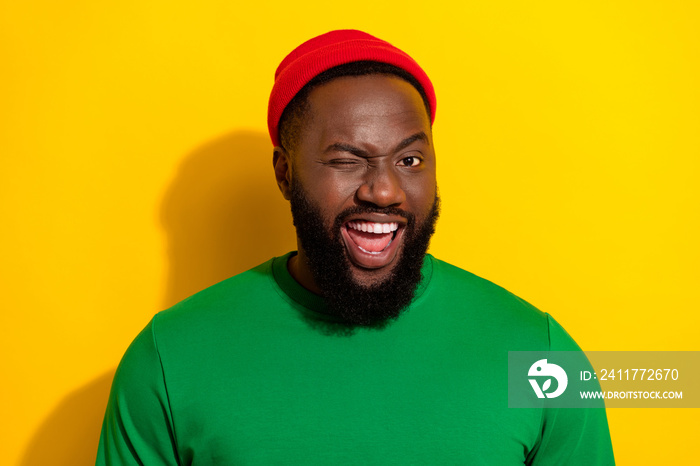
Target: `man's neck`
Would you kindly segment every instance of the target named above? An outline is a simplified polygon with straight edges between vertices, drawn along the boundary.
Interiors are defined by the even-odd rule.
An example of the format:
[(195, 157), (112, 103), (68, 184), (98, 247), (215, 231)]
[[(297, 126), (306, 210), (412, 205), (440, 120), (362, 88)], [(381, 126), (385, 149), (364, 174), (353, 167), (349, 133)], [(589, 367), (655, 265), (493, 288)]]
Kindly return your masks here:
[(298, 283), (308, 290), (318, 295), (322, 294), (321, 289), (316, 284), (310, 269), (309, 269), (305, 253), (300, 244), (298, 244), (298, 253), (288, 260), (287, 267), (290, 274)]

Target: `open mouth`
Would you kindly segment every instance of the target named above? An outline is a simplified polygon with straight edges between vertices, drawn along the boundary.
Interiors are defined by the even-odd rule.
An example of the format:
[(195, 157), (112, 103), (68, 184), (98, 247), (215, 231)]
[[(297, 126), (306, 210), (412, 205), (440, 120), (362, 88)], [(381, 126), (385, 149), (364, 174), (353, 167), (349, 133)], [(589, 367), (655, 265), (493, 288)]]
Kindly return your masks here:
[(391, 263), (394, 259), (404, 232), (404, 224), (398, 221), (388, 222), (373, 222), (365, 220), (352, 220), (345, 223), (341, 228), (341, 233), (351, 261), (360, 267), (373, 269), (382, 267)]
[(346, 224), (348, 235), (361, 250), (369, 254), (379, 254), (389, 246), (395, 237), (398, 226), (398, 222), (384, 223), (374, 223), (359, 221), (353, 221)]

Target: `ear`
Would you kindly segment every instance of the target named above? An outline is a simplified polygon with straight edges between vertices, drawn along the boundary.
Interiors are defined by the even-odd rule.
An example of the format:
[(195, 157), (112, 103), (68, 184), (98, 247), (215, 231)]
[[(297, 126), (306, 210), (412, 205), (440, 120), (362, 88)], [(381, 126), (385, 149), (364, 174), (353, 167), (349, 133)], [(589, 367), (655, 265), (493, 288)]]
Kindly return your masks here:
[(286, 200), (289, 200), (291, 196), (290, 191), (290, 185), (292, 173), (292, 165), (290, 157), (286, 150), (280, 146), (276, 146), (273, 151), (273, 159), (272, 159), (276, 180), (279, 188)]

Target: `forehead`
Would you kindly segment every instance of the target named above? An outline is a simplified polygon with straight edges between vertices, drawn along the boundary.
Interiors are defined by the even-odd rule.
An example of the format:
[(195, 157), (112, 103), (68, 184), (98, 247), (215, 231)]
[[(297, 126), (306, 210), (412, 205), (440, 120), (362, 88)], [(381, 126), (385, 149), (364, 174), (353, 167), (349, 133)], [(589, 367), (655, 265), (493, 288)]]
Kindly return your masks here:
[(327, 143), (331, 140), (338, 139), (349, 142), (373, 144), (379, 147), (381, 142), (391, 143), (421, 131), (430, 136), (430, 120), (422, 98), (418, 91), (409, 83), (400, 78), (390, 75), (369, 75), (337, 78), (312, 90), (308, 97), (310, 116), (301, 140), (313, 145)]

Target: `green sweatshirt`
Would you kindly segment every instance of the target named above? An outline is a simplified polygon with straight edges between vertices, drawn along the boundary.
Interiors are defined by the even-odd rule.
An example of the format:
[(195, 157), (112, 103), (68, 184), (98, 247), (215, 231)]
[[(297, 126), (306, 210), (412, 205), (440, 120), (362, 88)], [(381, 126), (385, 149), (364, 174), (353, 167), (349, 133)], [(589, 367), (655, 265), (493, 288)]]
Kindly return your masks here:
[(323, 300), (300, 286), (288, 273), (286, 263), (292, 252), (211, 287), (156, 315), (129, 347), (115, 375), (99, 443), (97, 465), (268, 465), (272, 464), (367, 465), (446, 464), (491, 465), (614, 465), (611, 443), (604, 409), (508, 409), (508, 351), (579, 350), (576, 344), (553, 319), (495, 284), (427, 255), (422, 280), (411, 307), (384, 329), (347, 329), (325, 311)]

